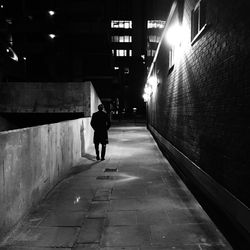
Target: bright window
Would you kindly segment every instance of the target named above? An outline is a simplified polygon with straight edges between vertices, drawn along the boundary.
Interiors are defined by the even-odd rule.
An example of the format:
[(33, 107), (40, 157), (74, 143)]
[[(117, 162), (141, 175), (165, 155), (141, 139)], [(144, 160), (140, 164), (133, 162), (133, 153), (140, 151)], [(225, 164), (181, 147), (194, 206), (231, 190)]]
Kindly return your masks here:
[(165, 21), (159, 20), (148, 20), (147, 23), (147, 28), (150, 29), (163, 29), (165, 25)]
[(150, 57), (154, 57), (156, 50), (149, 50), (151, 49), (147, 50), (147, 56)]
[(153, 35), (149, 35), (148, 38), (149, 42), (154, 43), (159, 43), (160, 41), (160, 36)]
[(118, 50), (112, 50), (112, 54), (116, 56), (117, 57), (125, 57), (127, 56), (132, 57), (132, 50), (120, 49), (116, 49)]
[(116, 56), (119, 57), (123, 57), (127, 56), (127, 50), (121, 49), (117, 50), (116, 51)]
[(116, 28), (131, 29), (132, 27), (132, 21), (128, 20), (112, 20), (111, 23), (111, 28)]
[(123, 36), (112, 36), (111, 39), (112, 42), (123, 43), (128, 43), (132, 42), (132, 36), (125, 35)]
[(196, 5), (192, 12), (191, 27), (191, 40), (194, 40), (197, 36), (204, 28), (206, 24), (206, 4), (205, 0), (200, 0)]

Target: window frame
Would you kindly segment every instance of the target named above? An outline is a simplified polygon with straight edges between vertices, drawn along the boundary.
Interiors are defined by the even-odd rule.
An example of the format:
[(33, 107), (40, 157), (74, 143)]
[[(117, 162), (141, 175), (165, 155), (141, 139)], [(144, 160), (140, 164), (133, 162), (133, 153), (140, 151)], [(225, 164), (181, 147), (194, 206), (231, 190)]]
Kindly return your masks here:
[(125, 49), (117, 49), (115, 55), (116, 53), (116, 57), (126, 57), (127, 55), (127, 50)]
[(200, 36), (204, 31), (207, 27), (207, 18), (206, 14), (207, 4), (206, 0), (199, 0), (192, 11), (191, 12), (191, 45), (192, 45), (197, 41)]
[(112, 49), (112, 55), (115, 57), (131, 57), (133, 56), (133, 52), (132, 49)]
[(163, 20), (147, 20), (147, 29), (163, 29), (165, 26), (166, 22)]
[(111, 20), (111, 28), (114, 29), (132, 29), (132, 20)]
[(115, 35), (111, 36), (111, 42), (116, 43), (132, 43), (132, 36), (130, 35), (124, 35), (120, 36), (118, 35)]
[(175, 48), (171, 47), (169, 50), (169, 65), (168, 69), (170, 70), (174, 67), (175, 63)]
[(147, 49), (147, 57), (154, 57), (154, 56), (156, 52), (156, 50), (154, 49)]
[(160, 41), (160, 39), (161, 37), (157, 35), (154, 35), (150, 34), (149, 36), (148, 34), (148, 39), (149, 43), (157, 43), (157, 45)]

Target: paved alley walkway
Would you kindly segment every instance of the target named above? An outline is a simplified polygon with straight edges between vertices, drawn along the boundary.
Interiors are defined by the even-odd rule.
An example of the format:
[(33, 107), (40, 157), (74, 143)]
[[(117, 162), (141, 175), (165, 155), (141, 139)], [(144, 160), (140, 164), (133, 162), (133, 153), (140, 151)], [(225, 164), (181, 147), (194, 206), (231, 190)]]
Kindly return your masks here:
[(89, 156), (85, 164), (89, 164), (90, 168), (81, 172), (82, 167), (77, 167), (75, 173), (64, 180), (55, 188), (41, 204), (37, 210), (30, 214), (23, 224), (5, 243), (5, 247), (0, 247), (0, 249), (11, 249), (15, 250), (32, 249), (36, 250), (61, 249), (74, 249), (79, 250), (83, 249), (114, 250), (164, 250), (168, 249), (209, 250), (232, 249), (192, 195), (174, 171), (168, 162), (162, 155), (149, 132), (143, 126), (115, 126), (109, 131), (110, 143), (107, 148), (106, 160), (97, 162), (94, 157)]

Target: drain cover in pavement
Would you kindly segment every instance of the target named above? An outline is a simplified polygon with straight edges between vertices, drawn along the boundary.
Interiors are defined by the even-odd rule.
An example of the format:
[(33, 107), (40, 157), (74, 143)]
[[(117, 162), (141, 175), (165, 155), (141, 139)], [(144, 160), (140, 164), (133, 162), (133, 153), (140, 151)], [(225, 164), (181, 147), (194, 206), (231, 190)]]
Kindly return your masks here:
[(115, 179), (115, 176), (97, 176), (96, 179), (103, 180), (110, 180)]
[(117, 172), (119, 170), (116, 168), (105, 168), (104, 172)]

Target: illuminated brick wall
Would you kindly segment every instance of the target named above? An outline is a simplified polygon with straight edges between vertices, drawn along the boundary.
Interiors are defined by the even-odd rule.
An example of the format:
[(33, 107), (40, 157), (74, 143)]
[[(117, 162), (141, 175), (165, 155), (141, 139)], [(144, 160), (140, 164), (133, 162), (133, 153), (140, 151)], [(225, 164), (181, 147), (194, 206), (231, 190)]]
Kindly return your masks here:
[(183, 9), (179, 7), (179, 13), (182, 13), (185, 38), (179, 56), (174, 65), (172, 71), (168, 71), (168, 49), (164, 41), (161, 46), (155, 69), (160, 82), (155, 93), (153, 93), (149, 102), (149, 124), (155, 128), (159, 133), (213, 178), (249, 207), (250, 203), (250, 197), (249, 193), (250, 187), (249, 151), (250, 129), (248, 120), (250, 112), (250, 89), (249, 85), (250, 73), (250, 26), (249, 3), (245, 1), (217, 1), (213, 0), (207, 1), (207, 27), (195, 43), (191, 45), (191, 12), (197, 1), (185, 0)]

